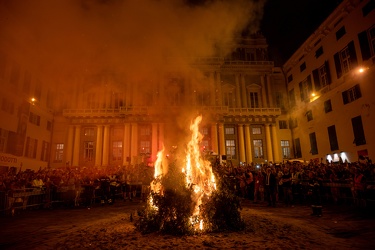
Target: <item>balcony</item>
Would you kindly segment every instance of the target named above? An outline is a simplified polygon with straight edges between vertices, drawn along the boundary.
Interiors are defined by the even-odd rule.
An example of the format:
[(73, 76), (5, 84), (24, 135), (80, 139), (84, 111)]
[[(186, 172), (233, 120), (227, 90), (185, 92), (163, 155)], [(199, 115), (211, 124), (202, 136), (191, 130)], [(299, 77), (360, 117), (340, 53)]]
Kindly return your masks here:
[(166, 107), (162, 106), (132, 106), (130, 107), (121, 107), (117, 109), (65, 109), (63, 112), (63, 116), (68, 118), (79, 117), (87, 118), (98, 117), (121, 117), (128, 116), (151, 115), (176, 114), (180, 113), (181, 110), (195, 110), (199, 113), (205, 113), (218, 115), (223, 116), (277, 116), (281, 115), (281, 108), (230, 108), (226, 106), (170, 106)]

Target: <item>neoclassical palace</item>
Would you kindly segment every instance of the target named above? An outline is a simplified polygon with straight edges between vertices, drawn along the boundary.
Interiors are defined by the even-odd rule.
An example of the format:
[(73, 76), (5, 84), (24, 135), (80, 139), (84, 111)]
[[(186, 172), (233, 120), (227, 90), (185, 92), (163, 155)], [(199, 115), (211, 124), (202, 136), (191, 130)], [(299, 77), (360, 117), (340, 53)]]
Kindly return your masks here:
[[(32, 70), (33, 66), (20, 59), (16, 44), (0, 40), (0, 83), (1, 87), (0, 154), (0, 167), (4, 169), (10, 167), (36, 169), (48, 167), (82, 166), (91, 167), (124, 166), (143, 162), (151, 165), (155, 161), (157, 152), (164, 148), (171, 151), (176, 148), (184, 148), (189, 136), (189, 125), (197, 116), (202, 115), (200, 130), (203, 137), (201, 143), (202, 152), (236, 164), (277, 163), (296, 158), (306, 161), (315, 160), (339, 161), (340, 157), (355, 162), (359, 155), (370, 156), (374, 154), (375, 142), (373, 129), (374, 117), (374, 36), (375, 13), (372, 1), (355, 1), (345, 0), (337, 8), (291, 57), (282, 67), (275, 67), (274, 62), (269, 60), (267, 40), (260, 33), (238, 37), (231, 46), (231, 54), (218, 50), (215, 56), (186, 60), (183, 70), (172, 60), (160, 71), (148, 76), (129, 74), (106, 70), (88, 74), (71, 76), (69, 83), (47, 84)], [(365, 71), (361, 76), (356, 73), (359, 68)]]

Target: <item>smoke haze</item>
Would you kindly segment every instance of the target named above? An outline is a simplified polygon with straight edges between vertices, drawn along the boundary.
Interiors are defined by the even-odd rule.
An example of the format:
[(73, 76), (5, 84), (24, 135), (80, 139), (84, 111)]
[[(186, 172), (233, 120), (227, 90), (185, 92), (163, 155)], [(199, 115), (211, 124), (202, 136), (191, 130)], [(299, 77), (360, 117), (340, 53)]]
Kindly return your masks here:
[(55, 81), (77, 77), (84, 77), (102, 72), (112, 72), (125, 74), (129, 77), (152, 79), (153, 73), (167, 71), (164, 66), (169, 64), (179, 65), (178, 69), (182, 71), (189, 71), (189, 58), (212, 56), (216, 53), (215, 47), (224, 48), (224, 44), (230, 44), (232, 38), (247, 27), (250, 33), (257, 31), (262, 15), (264, 1), (254, 0), (239, 0), (195, 1), (173, 0), (0, 0), (0, 45), (21, 65), (32, 65), (31, 72), (37, 72), (42, 81), (51, 84)]

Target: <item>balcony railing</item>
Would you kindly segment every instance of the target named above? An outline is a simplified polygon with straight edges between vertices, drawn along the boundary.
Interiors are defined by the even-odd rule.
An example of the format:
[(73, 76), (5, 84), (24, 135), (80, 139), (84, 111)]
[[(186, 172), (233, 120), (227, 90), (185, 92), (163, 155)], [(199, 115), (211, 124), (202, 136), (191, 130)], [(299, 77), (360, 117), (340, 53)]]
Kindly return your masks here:
[(130, 106), (128, 107), (122, 107), (115, 109), (65, 109), (63, 112), (63, 116), (68, 117), (117, 117), (135, 115), (157, 115), (168, 112), (173, 114), (178, 112), (181, 110), (196, 110), (197, 112), (206, 113), (216, 114), (226, 116), (276, 116), (281, 115), (281, 108), (230, 108), (226, 106), (196, 106), (192, 107), (182, 106), (170, 106), (166, 107), (162, 106)]

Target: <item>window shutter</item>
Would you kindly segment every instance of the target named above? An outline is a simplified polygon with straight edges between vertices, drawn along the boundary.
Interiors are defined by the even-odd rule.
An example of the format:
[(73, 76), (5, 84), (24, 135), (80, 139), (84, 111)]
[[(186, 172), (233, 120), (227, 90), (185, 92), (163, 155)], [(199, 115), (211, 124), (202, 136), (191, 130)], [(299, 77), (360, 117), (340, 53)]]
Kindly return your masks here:
[(307, 79), (308, 89), (309, 90), (309, 94), (311, 94), (313, 90), (312, 86), (311, 75), (308, 75)]
[(348, 98), (347, 91), (343, 91), (345, 92), (342, 92), (343, 103), (346, 104), (349, 102)]
[(371, 58), (371, 54), (370, 45), (368, 40), (367, 33), (368, 32), (364, 31), (360, 33), (359, 32), (358, 37), (359, 41), (361, 50), (362, 58), (362, 60), (367, 60)]
[(355, 91), (357, 99), (361, 97), (362, 97), (360, 87), (358, 83), (356, 86), (355, 84)]
[(334, 56), (335, 65), (336, 69), (337, 79), (338, 79), (342, 76), (341, 61), (340, 63), (339, 53), (336, 53)]
[(352, 66), (351, 69), (352, 69), (358, 65), (357, 60), (357, 59), (354, 43), (352, 40), (348, 45), (349, 52), (350, 56), (350, 61)]
[(318, 91), (321, 89), (320, 79), (318, 69), (314, 69), (316, 70), (313, 70), (312, 75), (313, 73), (314, 87), (317, 92)]
[(327, 77), (328, 84), (331, 84), (331, 77), (329, 65), (328, 61), (325, 61), (325, 66)]
[(304, 101), (305, 97), (304, 99), (304, 92), (302, 86), (302, 82), (300, 82), (299, 85), (300, 95), (301, 101)]

